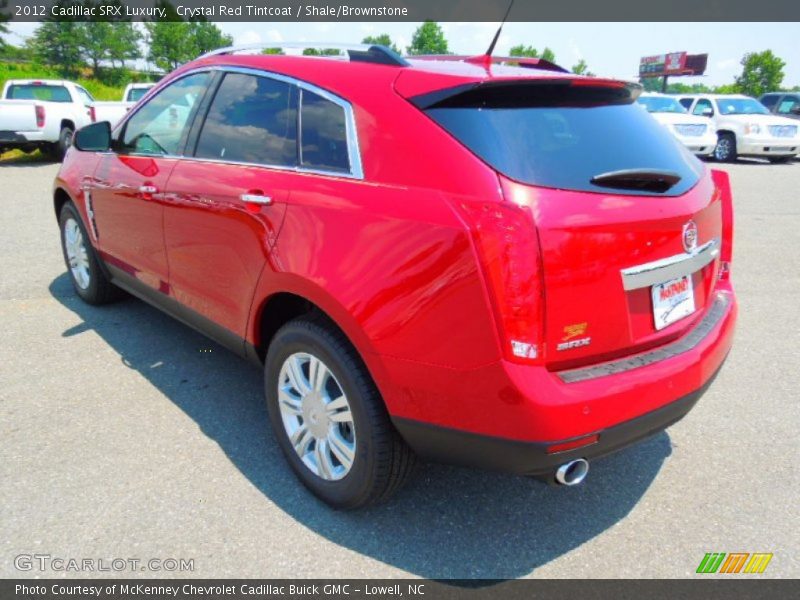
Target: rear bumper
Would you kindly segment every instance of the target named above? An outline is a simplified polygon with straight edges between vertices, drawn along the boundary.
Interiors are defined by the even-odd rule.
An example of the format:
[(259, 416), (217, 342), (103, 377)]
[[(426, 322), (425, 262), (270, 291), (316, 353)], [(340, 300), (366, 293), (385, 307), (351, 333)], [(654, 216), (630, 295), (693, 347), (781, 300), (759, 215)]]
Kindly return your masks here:
[[(529, 474), (546, 474), (551, 467), (575, 457), (596, 457), (622, 447), (667, 427), (690, 410), (724, 362), (732, 344), (738, 307), (732, 290), (726, 283), (715, 295), (713, 305), (692, 329), (670, 344), (621, 359), (571, 370), (552, 372), (543, 367), (522, 366), (503, 361), (464, 372), (409, 361), (389, 360), (385, 364), (393, 384), (381, 387), (390, 412), (401, 434), (420, 454), (443, 461)], [(595, 446), (547, 456), (546, 447), (594, 434), (601, 436)]]
[(4, 146), (17, 145), (36, 144), (42, 142), (43, 132), (19, 132), (4, 130), (0, 130), (0, 143)]
[(553, 453), (546, 452), (549, 446), (568, 442), (573, 440), (560, 440), (547, 443), (523, 442), (494, 437), (479, 435), (405, 419), (395, 419), (394, 423), (399, 432), (417, 454), (427, 459), (442, 462), (536, 477), (554, 483), (555, 471), (560, 465), (579, 458), (590, 460), (601, 457), (626, 447), (658, 433), (683, 418), (693, 407), (714, 380), (716, 372), (702, 387), (654, 411), (612, 427), (596, 432), (599, 436), (597, 442), (576, 449)]

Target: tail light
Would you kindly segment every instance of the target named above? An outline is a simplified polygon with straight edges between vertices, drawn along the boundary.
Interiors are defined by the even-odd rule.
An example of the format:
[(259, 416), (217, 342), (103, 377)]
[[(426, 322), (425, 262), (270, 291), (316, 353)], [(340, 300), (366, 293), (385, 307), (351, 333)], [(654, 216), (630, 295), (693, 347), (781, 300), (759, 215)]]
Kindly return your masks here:
[(91, 122), (96, 122), (96, 110), (94, 106), (90, 106), (88, 112)]
[(729, 177), (726, 172), (718, 170), (712, 170), (712, 176), (715, 186), (717, 195), (719, 193), (722, 210), (722, 243), (720, 253), (720, 266), (719, 277), (723, 280), (728, 280), (730, 275), (733, 247), (733, 230), (734, 224), (732, 196)]
[(459, 205), (473, 235), (481, 264), (490, 292), (505, 357), (510, 361), (527, 364), (542, 362), (543, 336), (543, 292), (542, 271), (537, 233), (529, 207), (505, 201), (501, 202), (464, 202)]
[(44, 106), (37, 105), (35, 106), (36, 122), (38, 128), (43, 128), (45, 125), (45, 110)]

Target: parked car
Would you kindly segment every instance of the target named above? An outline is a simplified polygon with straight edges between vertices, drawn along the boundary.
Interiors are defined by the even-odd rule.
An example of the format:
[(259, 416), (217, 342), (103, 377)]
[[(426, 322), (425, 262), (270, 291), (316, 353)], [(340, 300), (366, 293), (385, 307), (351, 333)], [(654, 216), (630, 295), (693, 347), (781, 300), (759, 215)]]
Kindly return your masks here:
[(0, 151), (18, 148), (26, 152), (38, 149), (60, 160), (71, 144), (73, 132), (77, 129), (96, 120), (93, 97), (83, 87), (72, 82), (59, 80), (8, 80), (4, 86), (0, 103)]
[(674, 96), (655, 93), (642, 93), (637, 100), (657, 121), (663, 125), (685, 146), (696, 155), (707, 157), (712, 155), (717, 142), (717, 135), (713, 123), (708, 117), (692, 115), (682, 106)]
[(800, 92), (775, 92), (762, 95), (759, 101), (772, 113), (781, 116), (793, 119), (800, 119)]
[(703, 94), (681, 96), (680, 103), (693, 114), (711, 117), (714, 123), (719, 138), (714, 153), (716, 159), (722, 161), (734, 161), (740, 156), (745, 156), (766, 158), (773, 163), (787, 162), (800, 152), (800, 137), (797, 124), (791, 120), (770, 114), (769, 110), (757, 100), (743, 95), (723, 95)]
[(80, 130), (55, 180), (53, 198), (67, 269), (78, 296), (92, 305), (111, 301), (121, 288), (171, 314), (263, 368), (268, 413), (278, 443), (294, 473), (315, 494), (335, 507), (353, 508), (388, 498), (408, 477), (416, 456), (528, 475), (567, 486), (582, 482), (592, 460), (660, 431), (684, 416), (704, 393), (731, 347), (738, 305), (731, 284), (732, 202), (726, 173), (709, 170), (635, 103), (640, 85), (538, 69), (491, 65), (484, 57), (465, 61), (407, 60), (380, 46), (349, 47), (349, 60), (305, 56), (240, 54), (235, 48), (215, 51), (172, 72), (116, 126), (98, 122)]

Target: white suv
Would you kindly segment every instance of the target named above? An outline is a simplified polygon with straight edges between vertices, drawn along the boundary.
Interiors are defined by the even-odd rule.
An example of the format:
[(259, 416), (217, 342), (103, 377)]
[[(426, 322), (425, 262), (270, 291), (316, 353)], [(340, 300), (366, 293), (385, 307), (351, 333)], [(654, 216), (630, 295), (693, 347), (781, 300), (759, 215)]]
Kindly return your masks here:
[(680, 103), (694, 115), (710, 117), (714, 123), (718, 138), (714, 154), (716, 159), (722, 161), (734, 161), (739, 156), (750, 156), (766, 158), (771, 162), (787, 162), (800, 152), (800, 137), (798, 124), (793, 120), (773, 115), (758, 101), (745, 95), (721, 95), (703, 94), (680, 96)]
[(702, 116), (691, 115), (678, 101), (676, 97), (664, 94), (652, 93), (642, 93), (637, 100), (658, 122), (664, 126), (690, 151), (699, 156), (712, 156), (717, 143), (717, 134), (714, 124), (710, 118)]

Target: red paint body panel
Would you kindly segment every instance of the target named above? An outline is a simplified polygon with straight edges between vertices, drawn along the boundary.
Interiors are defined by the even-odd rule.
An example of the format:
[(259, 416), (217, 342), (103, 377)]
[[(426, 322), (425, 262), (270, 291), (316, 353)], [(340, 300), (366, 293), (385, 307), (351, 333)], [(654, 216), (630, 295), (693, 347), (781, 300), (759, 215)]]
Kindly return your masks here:
[[(723, 237), (721, 260), (730, 260), (732, 217), (727, 176), (705, 173), (696, 186), (681, 197), (660, 198), (562, 191), (521, 185), (499, 175), (405, 99), (452, 86), (494, 79), (576, 77), (526, 69), (426, 60), (407, 68), (285, 56), (220, 56), (190, 63), (173, 75), (205, 65), (257, 68), (308, 81), (348, 100), (353, 105), (364, 172), (364, 180), (259, 167), (178, 159), (151, 159), (98, 155), (70, 150), (55, 185), (74, 198), (86, 220), (82, 185), (91, 182), (101, 255), (216, 324), (258, 347), (269, 342), (260, 338), (264, 308), (273, 295), (286, 292), (306, 298), (334, 320), (359, 350), (393, 416), (506, 439), (550, 442), (593, 433), (656, 409), (701, 387), (721, 365), (731, 345), (737, 309), (730, 281), (719, 277), (719, 258), (693, 276), (696, 313), (659, 331), (654, 329), (649, 288), (625, 292), (619, 270), (682, 253), (682, 225), (691, 219), (697, 223), (700, 245), (713, 237)], [(540, 255), (527, 283), (541, 287), (539, 330), (542, 354), (527, 364), (509, 361), (497, 307), (475, 225), (465, 207), (498, 205), (526, 208)], [(560, 370), (632, 355), (683, 337), (702, 319), (716, 293), (730, 296), (726, 314), (700, 343), (688, 352), (628, 372), (567, 385), (557, 376)], [(592, 344), (563, 353), (556, 350), (566, 327), (586, 321)], [(247, 206), (238, 196), (255, 191), (272, 197), (270, 206)], [(160, 191), (148, 201), (134, 191), (147, 182)]]

